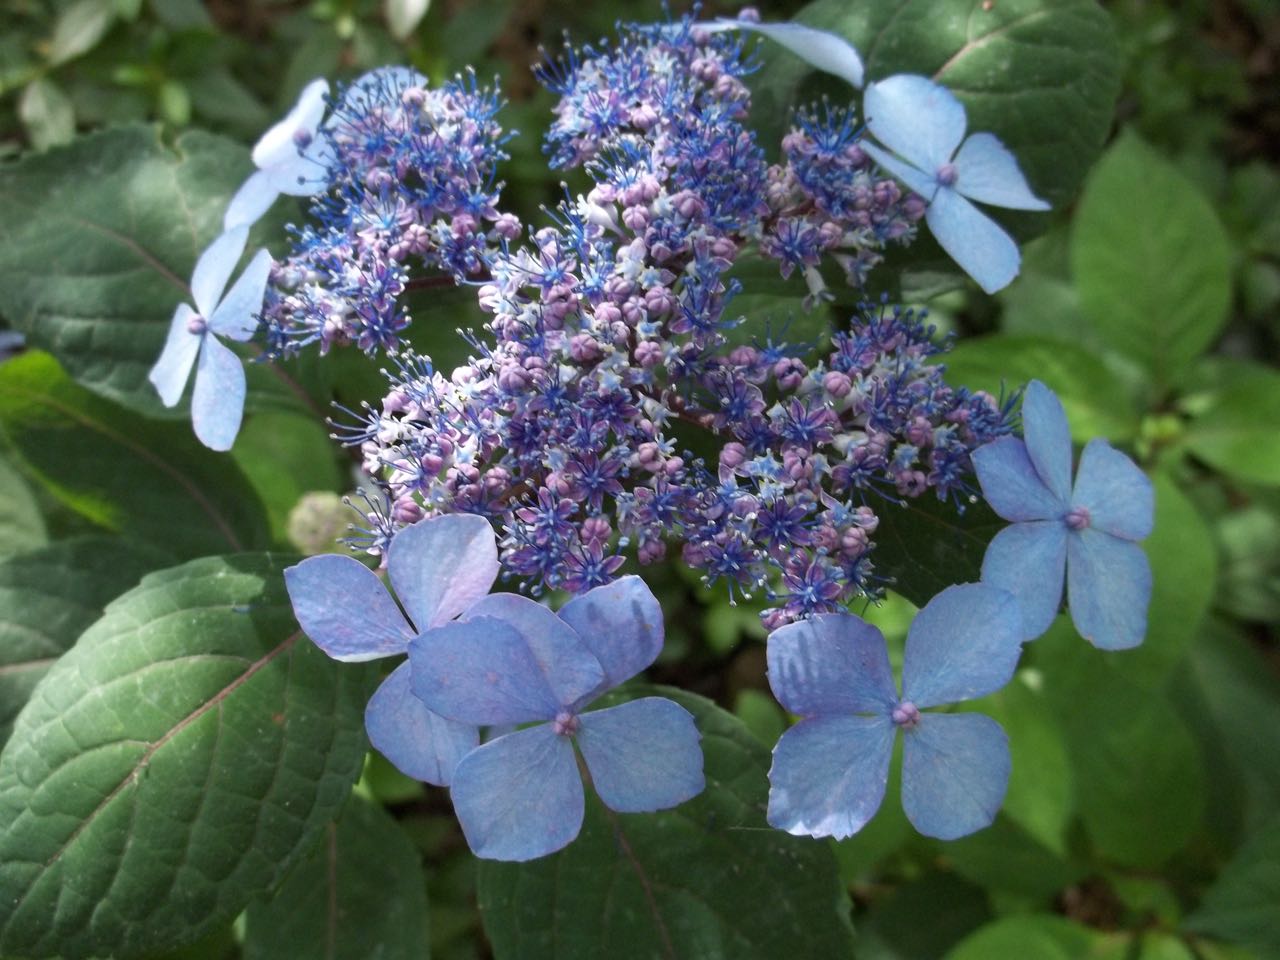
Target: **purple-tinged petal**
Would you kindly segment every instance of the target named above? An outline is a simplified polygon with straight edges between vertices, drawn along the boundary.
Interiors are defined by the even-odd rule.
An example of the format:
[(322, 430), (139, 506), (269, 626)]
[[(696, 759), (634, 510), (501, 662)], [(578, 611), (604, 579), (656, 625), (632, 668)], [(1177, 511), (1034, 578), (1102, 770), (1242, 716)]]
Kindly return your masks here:
[(830, 32), (792, 22), (774, 23), (762, 23), (731, 19), (722, 19), (709, 23), (697, 23), (697, 27), (713, 33), (736, 29), (758, 33), (795, 54), (817, 69), (839, 77), (858, 89), (862, 86), (864, 70), (862, 61), (856, 49), (844, 39)]
[(449, 786), (457, 765), (464, 756), (479, 745), (479, 731), (477, 727), (452, 721), (433, 713), (412, 692), (410, 686), (410, 665), (406, 661), (394, 670), (372, 695), (365, 712), (365, 725), (371, 744), (398, 769), (407, 776), (439, 786)]
[(570, 740), (555, 733), (549, 725), (542, 725), (493, 739), (467, 754), (455, 768), (451, 792), (455, 811), (472, 852), (482, 858), (510, 861), (527, 861), (562, 849), (578, 835), (584, 815), (584, 791)]
[[(266, 131), (254, 146), (252, 156), (255, 165), (262, 170), (288, 163), (297, 157), (299, 149), (311, 140), (318, 128), (325, 111), (329, 85), (326, 79), (317, 79), (310, 82), (301, 92), (295, 105), (285, 117)], [(299, 142), (300, 135), (305, 142)]]
[(993, 294), (1008, 285), (1018, 274), (1020, 267), (1020, 254), (1016, 243), (999, 225), (953, 189), (943, 188), (936, 191), (926, 211), (926, 222), (937, 241), (959, 266), (973, 278), (986, 293)]
[(246, 390), (245, 374), (240, 359), (213, 336), (206, 334), (203, 338), (198, 361), (191, 404), (193, 428), (197, 437), (205, 446), (217, 451), (230, 451), (241, 424)]
[(263, 249), (258, 251), (208, 320), (209, 329), (215, 333), (236, 341), (245, 341), (251, 338), (259, 327), (258, 315), (262, 309), (266, 287), (273, 261), (271, 255)]
[(853, 615), (841, 613), (820, 615), (788, 624), (771, 633), (767, 642), (768, 679), (775, 696), (790, 712), (805, 716), (875, 712), (887, 712), (897, 698), (884, 637), (878, 629)]
[(1021, 413), (1024, 437), (1029, 457), (1045, 486), (1065, 505), (1069, 500), (1071, 495), (1071, 467), (1072, 447), (1069, 424), (1063, 406), (1055, 393), (1038, 380), (1031, 380), (1023, 396)]
[(222, 233), (201, 255), (194, 268), (191, 283), (192, 296), (197, 312), (208, 320), (216, 308), (233, 270), (244, 251), (248, 236), (248, 227), (243, 225)]
[(981, 697), (1001, 688), (1011, 679), (1020, 655), (1023, 636), (1022, 618), (1016, 598), (1005, 590), (983, 583), (954, 585), (937, 594), (917, 614), (908, 631), (903, 664), (903, 699), (921, 708)]
[(1150, 535), (1154, 522), (1154, 492), (1149, 478), (1127, 456), (1111, 447), (1105, 440), (1095, 438), (1087, 444), (1082, 454), (1071, 501), (1072, 507), (1082, 507), (1088, 511), (1088, 524), (1096, 530), (1127, 540), (1141, 540)]
[(457, 617), (488, 593), (499, 571), (495, 536), (488, 520), (477, 515), (451, 514), (426, 519), (404, 528), (396, 534), (389, 548), (388, 573), (397, 595), (420, 632)]
[(273, 183), (271, 175), (261, 170), (257, 170), (245, 180), (231, 200), (224, 215), (224, 231), (231, 231), (237, 228), (253, 226), (273, 204), (280, 192)]
[(1148, 557), (1138, 544), (1092, 529), (1085, 529), (1069, 535), (1067, 574), (1069, 610), (1076, 628), (1082, 636), (1095, 646), (1107, 650), (1127, 649), (1139, 645), (1145, 636), (1152, 582)]
[(1068, 527), (1061, 521), (1049, 520), (1013, 524), (1000, 531), (990, 543), (983, 560), (982, 581), (1013, 594), (1020, 606), (1025, 642), (1034, 639), (1046, 632), (1056, 616), (1061, 605), (1067, 557)]
[(943, 840), (955, 839), (990, 825), (1002, 804), (1007, 788), (1011, 766), (1007, 736), (999, 724), (987, 716), (974, 713), (940, 714), (923, 714), (915, 727), (904, 732), (902, 787), (902, 801), (907, 817), (920, 833)]
[(607, 688), (618, 686), (652, 664), (662, 649), (664, 638), (663, 614), (656, 597), (640, 577), (632, 575), (593, 589), (570, 600), (558, 613), (559, 618), (570, 625), (603, 666)]
[(186, 304), (180, 304), (175, 310), (161, 354), (147, 377), (155, 387), (165, 406), (173, 407), (180, 399), (201, 345), (201, 335), (192, 333), (188, 328), (188, 322), (196, 313)]
[(1057, 499), (1045, 485), (1036, 471), (1023, 441), (1014, 437), (1002, 437), (980, 447), (972, 453), (971, 457), (984, 498), (996, 513), (1004, 519), (1015, 522), (1057, 519), (1067, 510), (1067, 501)]
[(966, 124), (965, 108), (947, 88), (922, 76), (902, 74), (869, 84), (864, 99), (864, 113), (868, 129), (884, 145), (922, 171), (932, 175), (951, 160), (964, 135)]
[(774, 827), (796, 835), (843, 839), (859, 831), (880, 808), (887, 782), (895, 727), (887, 716), (868, 717), (826, 717), (804, 720), (784, 733), (773, 751), (767, 814), (767, 821)]
[(511, 593), (496, 593), (484, 596), (467, 610), (464, 619), (491, 618), (505, 622), (520, 633), (557, 704), (576, 712), (579, 707), (610, 686), (600, 663), (576, 631), (547, 608), (527, 597)]
[(658, 697), (647, 697), (598, 711), (582, 714), (575, 740), (583, 756), (596, 791), (606, 806), (618, 812), (650, 812), (673, 807), (699, 794), (705, 785), (700, 737), (692, 715), (673, 701)]
[(603, 671), (573, 630), (553, 616), (559, 631), (530, 630), (494, 617), (475, 617), (442, 625), (414, 638), (409, 647), (414, 692), (435, 712), (458, 721), (482, 726), (512, 724), (552, 719), (568, 705), (603, 681)]
[(859, 147), (874, 159), (880, 167), (903, 182), (909, 189), (922, 197), (927, 201), (932, 199), (939, 187), (935, 176), (924, 172), (902, 159), (868, 141), (859, 141)]
[(398, 608), (376, 575), (353, 557), (328, 554), (306, 559), (284, 571), (285, 582), (297, 620), (307, 636), (329, 656), (340, 661), (357, 662), (404, 653), (413, 634)]
[(958, 176), (954, 188), (963, 195), (980, 202), (1013, 209), (1041, 211), (1050, 209), (1050, 205), (1033, 194), (1022, 173), (1013, 154), (991, 133), (979, 133), (968, 137), (953, 160)]

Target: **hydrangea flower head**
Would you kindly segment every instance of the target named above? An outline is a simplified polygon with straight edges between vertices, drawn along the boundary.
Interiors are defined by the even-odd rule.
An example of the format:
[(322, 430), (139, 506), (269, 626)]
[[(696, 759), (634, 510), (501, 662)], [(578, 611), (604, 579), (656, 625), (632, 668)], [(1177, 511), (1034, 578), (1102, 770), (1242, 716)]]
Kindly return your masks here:
[(266, 249), (259, 251), (224, 297), (224, 290), (247, 242), (248, 226), (242, 226), (221, 234), (197, 260), (190, 287), (195, 309), (181, 303), (175, 311), (162, 353), (148, 375), (166, 406), (174, 406), (181, 397), (193, 364), (197, 365), (192, 401), (192, 419), (196, 436), (209, 448), (221, 451), (230, 450), (241, 424), (246, 387), (244, 372), (238, 356), (218, 340), (215, 334), (237, 341), (247, 341), (256, 330), (272, 260)]
[(1082, 454), (1074, 484), (1071, 480), (1072, 443), (1065, 413), (1056, 395), (1040, 381), (1031, 381), (1026, 390), (1022, 410), (1024, 438), (1002, 437), (978, 449), (972, 456), (983, 494), (997, 514), (1013, 523), (994, 537), (984, 557), (982, 579), (1011, 592), (1021, 601), (1028, 640), (1045, 632), (1059, 609), (1065, 575), (1071, 616), (1080, 634), (1101, 649), (1125, 649), (1142, 643), (1152, 582), (1149, 562), (1138, 542), (1151, 533), (1154, 517), (1153, 489), (1147, 476), (1126, 456), (1098, 437), (1088, 442)]
[[(464, 613), (486, 595), (498, 573), (496, 542), (490, 523), (477, 516), (457, 514), (429, 519), (400, 530), (388, 550), (388, 573), (408, 620), (373, 572), (352, 557), (332, 554), (313, 557), (285, 570), (285, 580), (296, 618), (309, 637), (329, 656), (340, 661), (357, 662), (405, 653), (414, 637)], [(364, 718), (371, 743), (405, 774), (436, 785), (448, 785), (459, 760), (479, 742), (477, 726), (445, 719), (429, 710), (410, 691), (410, 666), (408, 660), (392, 672), (370, 699)]]
[(923, 709), (984, 696), (1004, 686), (1013, 675), (1021, 648), (1021, 624), (1017, 601), (1009, 593), (984, 584), (963, 584), (941, 591), (915, 616), (906, 641), (901, 698), (895, 688), (884, 637), (877, 628), (850, 614), (828, 614), (786, 625), (769, 635), (767, 650), (769, 684), (781, 704), (803, 718), (783, 735), (774, 749), (768, 809), (768, 823), (791, 834), (843, 838), (859, 831), (877, 811), (883, 799), (896, 730), (903, 732), (902, 800), (907, 817), (920, 833), (941, 839), (954, 839), (990, 825), (1003, 800), (1010, 771), (1008, 743), (1003, 729), (993, 719), (977, 713), (925, 713)]
[(990, 294), (1006, 286), (1019, 273), (1020, 257), (1016, 243), (1003, 229), (979, 210), (969, 200), (1014, 209), (1043, 211), (1050, 206), (1032, 193), (1012, 154), (992, 133), (978, 133), (964, 139), (967, 121), (963, 105), (948, 89), (922, 76), (896, 75), (868, 85), (863, 106), (868, 129), (884, 147), (863, 140), (861, 149), (928, 202), (925, 219), (942, 248)]
[(281, 193), (296, 196), (311, 196), (324, 189), (329, 181), (323, 154), (323, 143), (316, 135), (325, 112), (329, 85), (325, 79), (315, 79), (303, 89), (296, 104), (286, 117), (265, 132), (253, 148), (252, 157), (256, 170), (236, 192), (224, 216), (224, 229), (228, 230), (255, 223)]
[(469, 609), (464, 619), (424, 633), (410, 644), (413, 691), (434, 711), (461, 723), (488, 726), (537, 724), (494, 738), (466, 755), (454, 771), (451, 793), (457, 816), (473, 853), (491, 859), (523, 861), (553, 853), (577, 837), (584, 815), (584, 789), (575, 754), (575, 745), (599, 797), (609, 809), (620, 812), (648, 812), (674, 807), (704, 789), (700, 736), (688, 711), (664, 697), (647, 697), (588, 713), (583, 709), (600, 695), (640, 672), (655, 660), (663, 644), (662, 610), (641, 579), (630, 575), (574, 598), (557, 614), (530, 599), (514, 594), (491, 594)]

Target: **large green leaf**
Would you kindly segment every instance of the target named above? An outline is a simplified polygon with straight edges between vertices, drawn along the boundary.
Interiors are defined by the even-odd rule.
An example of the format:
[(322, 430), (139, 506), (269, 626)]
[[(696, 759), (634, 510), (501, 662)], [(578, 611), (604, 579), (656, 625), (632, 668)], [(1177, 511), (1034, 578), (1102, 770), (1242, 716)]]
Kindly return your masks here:
[(46, 542), (48, 538), (44, 521), (37, 502), (29, 485), (15, 467), (5, 457), (0, 457), (0, 554), (34, 548)]
[(268, 543), (267, 519), (256, 493), (230, 459), (203, 448), (184, 424), (154, 422), (114, 406), (71, 382), (49, 355), (33, 351), (0, 366), (0, 426), (29, 467), (53, 495), (74, 510), (107, 529), (153, 543), (181, 558), (261, 547)]
[[(970, 131), (993, 131), (1013, 151), (1034, 189), (1057, 207), (1072, 197), (1105, 140), (1119, 88), (1120, 51), (1108, 15), (1092, 0), (882, 0), (852, 3), (847, 0), (816, 0), (796, 15), (799, 21), (836, 32), (850, 40), (863, 55), (868, 82), (899, 73), (925, 74), (948, 86), (966, 105)], [(853, 93), (847, 86), (815, 85), (806, 66), (797, 59), (770, 48), (760, 87), (758, 117), (784, 123), (790, 107), (824, 89), (845, 100)]]
[(359, 773), (366, 745), (360, 720), (369, 686), (367, 670), (331, 662), (298, 632), (282, 582), (283, 558), (247, 554), (204, 559), (147, 576), (140, 586), (114, 602), (37, 686), (0, 758), (0, 952), (11, 955), (134, 956), (193, 942), (235, 916), (251, 898), (272, 886), (337, 813)]
[(962, 514), (951, 502), (941, 502), (930, 492), (901, 506), (880, 501), (873, 504), (881, 522), (874, 537), (876, 546), (872, 555), (878, 575), (890, 577), (890, 586), (918, 606), (922, 606), (937, 593), (954, 583), (979, 581), (986, 545), (1005, 524), (982, 500), (968, 504)]
[(118, 538), (88, 537), (59, 542), (42, 548), (5, 557), (0, 566), (0, 745), (8, 738), (12, 722), (37, 683), (52, 665), (100, 615), (109, 602), (136, 584), (144, 574), (172, 562), (172, 558), (159, 551)]
[(1032, 914), (1002, 918), (980, 928), (946, 954), (946, 960), (1075, 960), (1092, 955), (1102, 935), (1057, 915), (1045, 914)]
[(1206, 894), (1200, 906), (1185, 922), (1189, 929), (1254, 947), (1270, 956), (1280, 952), (1280, 816), (1246, 842)]
[(581, 835), (562, 852), (524, 864), (480, 862), (479, 898), (487, 932), (497, 957), (542, 960), (546, 958), (732, 958), (736, 960), (849, 956), (851, 949), (850, 907), (828, 845), (770, 829), (764, 819), (769, 753), (739, 721), (699, 696), (663, 688), (656, 691), (680, 703), (695, 715), (702, 735), (707, 787), (702, 795), (668, 812), (622, 816), (606, 810), (590, 791)]
[(249, 906), (244, 949), (245, 960), (276, 960), (286, 957), (350, 960), (426, 960), (427, 944), (425, 883), (418, 854), (404, 832), (378, 807), (354, 794), (336, 823), (328, 825), (319, 845), (295, 867), (269, 901)]
[(78, 382), (113, 400), (152, 415), (164, 410), (145, 376), (159, 354), (175, 305), (189, 297), (187, 281), (198, 254), (219, 233), (225, 204), (251, 167), (245, 147), (200, 131), (187, 131), (171, 148), (162, 141), (158, 127), (132, 126), (108, 129), (79, 139), (67, 147), (25, 159), (0, 171), (0, 312), (36, 346), (54, 353)]
[(1192, 421), (1186, 437), (1186, 445), (1194, 455), (1227, 474), (1245, 481), (1270, 485), (1280, 485), (1280, 396), (1280, 375), (1259, 365), (1250, 371), (1249, 375), (1210, 397), (1206, 410)]
[(1161, 391), (1177, 384), (1195, 358), (1212, 343), (1227, 318), (1230, 301), (1230, 251), (1225, 233), (1214, 210), (1189, 181), (1167, 161), (1132, 135), (1126, 135), (1109, 150), (1089, 179), (1075, 219), (1072, 238), (1072, 265), (1083, 309), (1097, 335), (1107, 344), (1144, 365)]

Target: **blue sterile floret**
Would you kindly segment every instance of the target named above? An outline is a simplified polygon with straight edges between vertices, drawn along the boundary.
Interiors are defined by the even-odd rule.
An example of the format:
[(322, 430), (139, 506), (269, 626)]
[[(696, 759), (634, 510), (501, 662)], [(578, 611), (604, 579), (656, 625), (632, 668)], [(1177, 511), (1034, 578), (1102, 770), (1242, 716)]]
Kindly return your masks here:
[(1102, 649), (1124, 649), (1142, 643), (1152, 583), (1149, 562), (1138, 542), (1150, 535), (1154, 520), (1153, 489), (1147, 476), (1126, 456), (1098, 437), (1089, 441), (1082, 454), (1073, 486), (1071, 478), (1072, 443), (1065, 413), (1056, 395), (1040, 381), (1032, 381), (1025, 392), (1022, 409), (1024, 439), (1004, 437), (975, 451), (973, 459), (984, 496), (998, 515), (1013, 523), (994, 537), (984, 557), (982, 579), (1012, 592), (1022, 603), (1027, 639), (1039, 636), (1049, 627), (1061, 603), (1065, 574), (1070, 614), (1081, 635)]

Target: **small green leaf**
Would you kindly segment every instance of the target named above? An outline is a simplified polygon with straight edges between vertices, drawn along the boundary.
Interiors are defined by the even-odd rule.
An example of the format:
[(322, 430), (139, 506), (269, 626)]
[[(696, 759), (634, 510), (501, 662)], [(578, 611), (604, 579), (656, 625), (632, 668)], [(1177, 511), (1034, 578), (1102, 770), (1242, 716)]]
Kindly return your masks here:
[(1195, 358), (1213, 342), (1227, 318), (1230, 301), (1230, 251), (1224, 229), (1207, 200), (1167, 161), (1132, 135), (1127, 135), (1109, 150), (1091, 175), (1076, 214), (1072, 239), (1072, 266), (1084, 311), (1099, 339), (1144, 365), (1161, 391), (1178, 384)]
[(48, 53), (50, 63), (56, 66), (94, 49), (110, 27), (116, 15), (114, 0), (79, 0), (63, 10), (55, 26)]
[(15, 467), (5, 457), (0, 457), (0, 554), (28, 550), (43, 545), (48, 539), (45, 523), (38, 504), (29, 485)]
[(116, 538), (88, 537), (68, 540), (0, 560), (0, 666), (0, 745), (7, 739), (14, 717), (29, 698), (32, 689), (56, 661), (101, 614), (109, 602), (137, 584), (144, 574), (172, 562), (163, 552)]
[(244, 949), (245, 960), (278, 960), (283, 957), (320, 958), (327, 960), (424, 960), (427, 942), (427, 903), (420, 859), (408, 837), (381, 808), (353, 794), (337, 822), (327, 825), (319, 844), (287, 877), (269, 900), (248, 907)]
[(257, 495), (230, 459), (203, 448), (185, 424), (155, 422), (115, 407), (71, 382), (48, 354), (30, 352), (0, 366), (0, 426), (37, 479), (60, 501), (106, 529), (141, 539), (183, 558), (265, 546), (268, 540), (266, 519)]
[(1200, 906), (1185, 922), (1187, 929), (1256, 948), (1269, 954), (1280, 950), (1280, 817), (1243, 843), (1235, 857), (1226, 867), (1204, 897)]
[(34, 80), (24, 89), (18, 105), (18, 112), (33, 147), (39, 151), (69, 143), (75, 135), (75, 114), (71, 101), (57, 84), (47, 78), (42, 77)]
[(0, 760), (0, 952), (22, 956), (131, 956), (192, 943), (229, 921), (255, 896), (273, 886), (337, 813), (358, 776), (366, 747), (361, 720), (369, 685), (369, 670), (331, 662), (297, 631), (281, 575), (287, 559), (248, 554), (206, 559), (150, 575), (136, 588), (110, 605), (105, 614), (45, 676), (20, 715)]
[(479, 899), (487, 933), (498, 960), (599, 957), (615, 959), (697, 957), (703, 960), (848, 957), (851, 950), (850, 906), (827, 844), (791, 836), (768, 827), (764, 819), (769, 753), (739, 721), (699, 696), (660, 687), (653, 691), (676, 701), (694, 713), (703, 738), (707, 787), (703, 794), (670, 811), (648, 814), (615, 814), (603, 807), (589, 789), (586, 817), (580, 836), (561, 852), (524, 864), (479, 862)]
[(1048, 914), (1005, 917), (988, 924), (972, 934), (946, 954), (945, 960), (1077, 960), (1089, 956), (1101, 938), (1099, 934), (1059, 916)]
[(1207, 408), (1190, 423), (1185, 440), (1188, 450), (1195, 456), (1232, 477), (1247, 482), (1280, 486), (1280, 391), (1280, 375), (1260, 366), (1250, 374), (1207, 399)]

